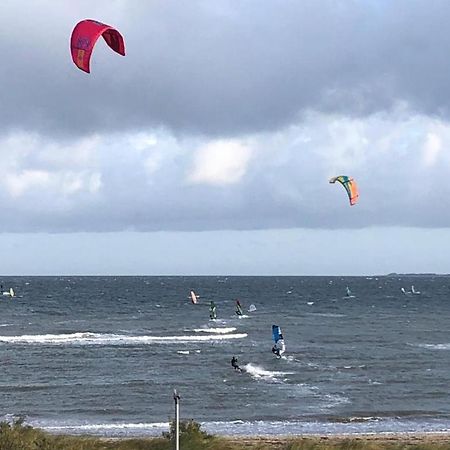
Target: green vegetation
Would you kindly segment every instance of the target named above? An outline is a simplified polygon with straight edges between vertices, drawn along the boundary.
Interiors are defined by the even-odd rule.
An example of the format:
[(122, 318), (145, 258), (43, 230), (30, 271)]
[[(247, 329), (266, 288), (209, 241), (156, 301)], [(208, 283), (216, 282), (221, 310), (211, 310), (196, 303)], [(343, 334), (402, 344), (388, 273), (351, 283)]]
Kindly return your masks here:
[[(200, 425), (193, 421), (185, 421), (180, 423), (180, 450), (450, 450), (450, 439), (443, 437), (434, 441), (429, 438), (404, 438), (368, 439), (358, 438), (350, 439), (328, 438), (299, 438), (295, 439), (263, 438), (220, 438), (209, 435), (200, 429)], [(172, 422), (169, 432), (158, 438), (124, 439), (107, 439), (83, 436), (82, 437), (55, 435), (24, 425), (22, 420), (17, 420), (11, 424), (4, 422), (0, 423), (0, 450), (174, 450), (175, 427)]]

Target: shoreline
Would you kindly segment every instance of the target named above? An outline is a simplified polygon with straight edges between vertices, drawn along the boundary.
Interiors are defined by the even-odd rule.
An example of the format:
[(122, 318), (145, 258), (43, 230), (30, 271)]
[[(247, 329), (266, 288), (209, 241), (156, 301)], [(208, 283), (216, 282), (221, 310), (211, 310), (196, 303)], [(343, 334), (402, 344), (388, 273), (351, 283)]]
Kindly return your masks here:
[[(350, 440), (355, 441), (393, 442), (414, 443), (434, 442), (438, 443), (447, 442), (450, 444), (450, 430), (439, 432), (397, 432), (375, 433), (360, 433), (338, 434), (310, 434), (288, 435), (212, 435), (216, 438), (234, 443), (243, 443), (254, 444), (258, 443), (267, 444), (285, 443), (291, 441), (303, 440), (337, 442)], [(116, 437), (98, 437), (103, 441), (119, 441), (131, 439), (144, 440), (150, 440), (158, 438), (162, 436), (118, 436)], [(79, 437), (79, 435), (63, 434), (57, 434), (61, 436), (68, 436)]]

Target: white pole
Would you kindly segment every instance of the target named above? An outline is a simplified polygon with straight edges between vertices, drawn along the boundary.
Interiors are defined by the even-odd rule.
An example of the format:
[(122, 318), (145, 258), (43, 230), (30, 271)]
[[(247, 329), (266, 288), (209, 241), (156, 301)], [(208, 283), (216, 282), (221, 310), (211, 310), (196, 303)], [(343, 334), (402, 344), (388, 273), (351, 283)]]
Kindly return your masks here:
[(175, 388), (173, 396), (175, 403), (175, 450), (179, 450), (179, 403), (180, 397)]

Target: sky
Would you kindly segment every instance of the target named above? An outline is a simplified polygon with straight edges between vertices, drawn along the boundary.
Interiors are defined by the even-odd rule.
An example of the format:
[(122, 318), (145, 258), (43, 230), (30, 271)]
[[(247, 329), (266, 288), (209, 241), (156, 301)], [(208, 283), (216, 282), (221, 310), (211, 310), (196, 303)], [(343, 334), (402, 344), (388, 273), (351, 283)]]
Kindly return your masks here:
[[(0, 224), (0, 275), (364, 275), (397, 272), (427, 272), (450, 273), (450, 150), (450, 3), (443, 0), (360, 0), (244, 1), (96, 0), (1, 0), (0, 5), (0, 202), (2, 213)], [(125, 38), (126, 57), (115, 54), (100, 37), (91, 59), (91, 74), (84, 73), (72, 63), (69, 46), (73, 26), (87, 17), (115, 26)], [(327, 181), (335, 175), (349, 175), (357, 181), (360, 192), (359, 204), (351, 207), (342, 186)]]

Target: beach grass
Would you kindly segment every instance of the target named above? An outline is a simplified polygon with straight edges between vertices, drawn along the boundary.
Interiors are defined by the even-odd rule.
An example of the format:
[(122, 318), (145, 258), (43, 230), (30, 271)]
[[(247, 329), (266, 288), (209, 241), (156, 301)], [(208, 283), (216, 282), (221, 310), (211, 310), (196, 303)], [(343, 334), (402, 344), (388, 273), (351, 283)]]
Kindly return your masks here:
[[(256, 437), (227, 438), (210, 435), (200, 429), (200, 425), (193, 421), (181, 422), (180, 431), (180, 450), (383, 450), (450, 450), (450, 434), (432, 435), (384, 435), (343, 437), (290, 437)], [(163, 433), (162, 437), (144, 438), (104, 438), (85, 436), (54, 435), (36, 428), (24, 425), (23, 421), (19, 420), (12, 423), (0, 422), (0, 450), (174, 450), (174, 428), (172, 423), (169, 433)]]

